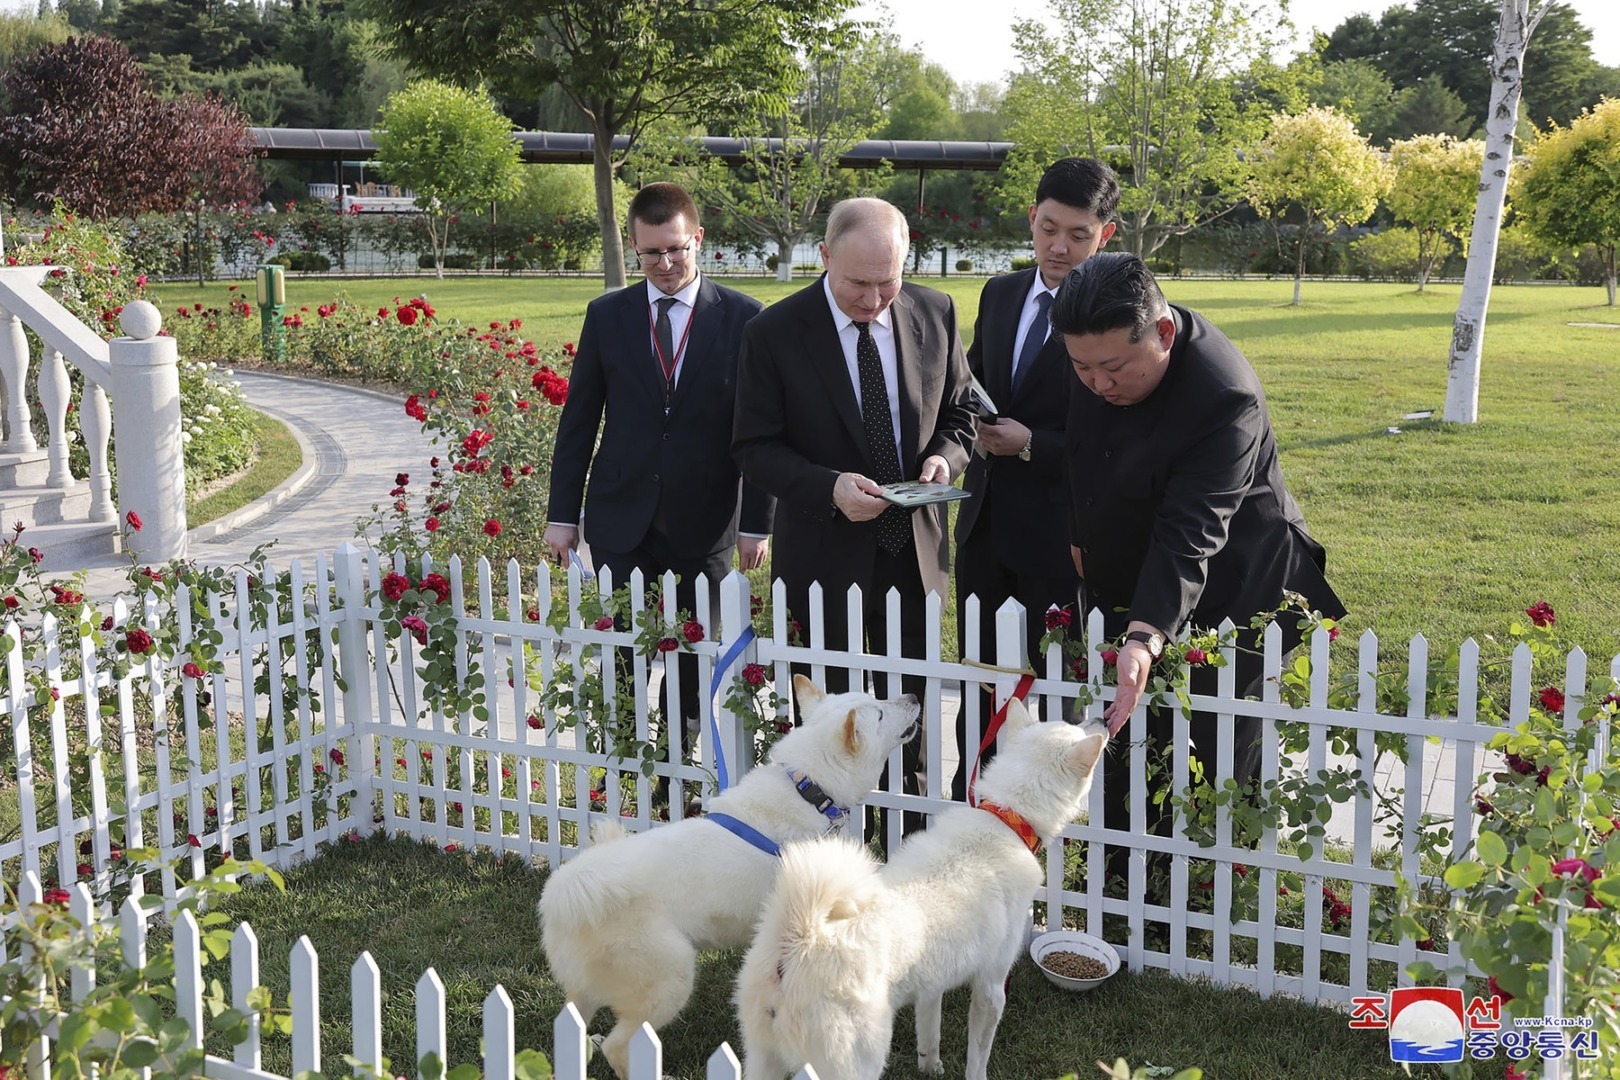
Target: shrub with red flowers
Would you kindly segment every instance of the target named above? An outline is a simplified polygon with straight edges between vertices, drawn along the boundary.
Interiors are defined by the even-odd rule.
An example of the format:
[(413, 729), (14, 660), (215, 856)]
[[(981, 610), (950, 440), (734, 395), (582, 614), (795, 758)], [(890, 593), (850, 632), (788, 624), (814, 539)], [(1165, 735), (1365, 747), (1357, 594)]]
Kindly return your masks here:
[[(1519, 1017), (1544, 1016), (1555, 942), (1562, 936), (1564, 1015), (1592, 1019), (1602, 1046), (1620, 1043), (1620, 900), (1620, 816), (1620, 690), (1605, 673), (1578, 690), (1567, 683), (1568, 643), (1559, 636), (1554, 609), (1543, 601), (1525, 610), (1530, 625), (1514, 623), (1512, 635), (1532, 658), (1531, 676), (1546, 671), (1518, 719), (1491, 740), (1490, 749), (1501, 755), (1502, 767), (1488, 766), (1475, 791), (1476, 830), (1472, 843), (1450, 854), (1444, 871), (1445, 891), (1402, 882), (1403, 932), (1421, 939), (1439, 925), (1458, 946), (1462, 961), (1489, 979), (1489, 991), (1501, 995), (1506, 1013)], [(1410, 974), (1422, 982), (1439, 977), (1443, 968), (1427, 960), (1413, 966)], [(1488, 719), (1509, 723), (1493, 709)], [(1620, 1076), (1619, 1070), (1590, 1075)]]

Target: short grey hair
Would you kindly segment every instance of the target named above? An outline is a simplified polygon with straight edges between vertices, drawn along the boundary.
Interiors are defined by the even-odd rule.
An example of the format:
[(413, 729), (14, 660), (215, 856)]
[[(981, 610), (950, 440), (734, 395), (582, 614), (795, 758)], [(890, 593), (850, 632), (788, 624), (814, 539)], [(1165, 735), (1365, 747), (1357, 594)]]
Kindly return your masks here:
[(835, 252), (839, 242), (846, 233), (858, 231), (879, 235), (885, 230), (890, 231), (903, 265), (909, 248), (910, 229), (903, 213), (886, 200), (869, 197), (842, 200), (833, 207), (828, 217), (824, 240), (829, 253)]

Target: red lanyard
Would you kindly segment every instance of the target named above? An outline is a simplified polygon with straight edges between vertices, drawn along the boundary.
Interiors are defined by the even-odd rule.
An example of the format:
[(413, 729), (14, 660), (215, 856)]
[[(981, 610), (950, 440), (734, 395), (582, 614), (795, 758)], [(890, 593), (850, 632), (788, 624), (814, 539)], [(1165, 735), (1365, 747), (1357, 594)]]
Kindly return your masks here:
[(665, 379), (665, 412), (667, 416), (671, 409), (671, 402), (678, 365), (685, 350), (695, 316), (695, 307), (689, 316), (680, 341), (676, 347), (673, 357), (665, 358), (656, 331), (656, 321), (653, 309), (653, 305), (649, 305), (649, 325), (655, 354), (658, 360)]

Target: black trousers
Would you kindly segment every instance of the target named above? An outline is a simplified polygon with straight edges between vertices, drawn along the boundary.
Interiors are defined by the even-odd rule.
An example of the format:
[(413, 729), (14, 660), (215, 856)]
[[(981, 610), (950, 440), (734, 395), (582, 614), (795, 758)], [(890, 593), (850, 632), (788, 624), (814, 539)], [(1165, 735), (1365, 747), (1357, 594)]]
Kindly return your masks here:
[[(967, 632), (966, 601), (970, 594), (979, 597), (979, 660), (996, 664), (995, 629), (997, 611), (1008, 598), (1016, 599), (1025, 609), (1026, 650), (1033, 655), (1046, 631), (1046, 612), (1050, 607), (1068, 608), (1072, 617), (1071, 632), (1078, 636), (1083, 630), (1084, 613), (1079, 602), (1080, 583), (1076, 573), (1055, 577), (1023, 572), (1002, 562), (994, 550), (987, 506), (982, 508), (973, 530), (958, 547), (956, 558), (956, 600), (960, 656), (967, 656)], [(963, 703), (954, 723), (959, 760), (951, 785), (951, 798), (965, 801), (967, 780), (979, 751), (978, 743), (969, 746), (966, 733), (968, 686), (964, 686)], [(986, 685), (980, 684), (980, 741), (993, 709), (992, 697)], [(1057, 679), (1061, 672), (1047, 669), (1045, 658), (1037, 655), (1022, 660), (1047, 679)], [(1062, 719), (1072, 723), (1073, 699), (1063, 699)], [(996, 755), (993, 742), (979, 759), (981, 770)]]
[[(889, 623), (885, 599), (892, 587), (899, 595), (901, 656), (924, 659), (926, 598), (913, 545), (893, 556), (878, 550), (871, 587), (862, 591), (862, 629), (865, 640), (853, 645), (877, 654), (887, 650)], [(816, 624), (825, 625), (825, 646), (831, 650), (850, 650), (845, 596), (831, 589), (823, 594), (827, 612), (814, 612)], [(873, 673), (872, 693), (885, 700), (908, 692), (923, 700), (927, 679), (912, 675), (899, 677), (882, 671)], [(921, 737), (902, 746), (902, 791), (918, 795), (925, 789)], [(803, 626), (807, 645), (811, 624), (807, 582), (789, 584), (789, 614)], [(829, 693), (842, 693), (852, 689), (849, 669), (828, 667), (824, 689)], [(925, 816), (910, 810), (903, 815), (902, 830), (905, 836), (924, 827)], [(867, 828), (881, 836), (882, 812), (868, 807)], [(809, 665), (795, 665), (795, 671), (810, 676)], [(886, 768), (879, 786), (888, 787), (888, 772)]]
[[(645, 536), (637, 548), (628, 552), (612, 552), (593, 547), (592, 556), (596, 567), (610, 569), (615, 590), (627, 583), (633, 570), (641, 569), (648, 589), (659, 587), (663, 573), (672, 571), (678, 576), (675, 597), (665, 599), (666, 616), (679, 633), (677, 611), (689, 611), (696, 617), (696, 585), (699, 574), (708, 574), (711, 621), (719, 615), (719, 583), (731, 568), (733, 548), (729, 546), (699, 558), (682, 558), (672, 554), (668, 537), (654, 529)], [(679, 708), (672, 708), (669, 699), (669, 680), (663, 681), (659, 705), (671, 728), (680, 731), (680, 750), (683, 760), (690, 755), (693, 737), (692, 730), (701, 717), (699, 699), (708, 688), (699, 686), (697, 656), (682, 650), (677, 658), (680, 686)], [(618, 658), (621, 674), (627, 674), (633, 662), (633, 650), (621, 647)], [(705, 636), (713, 637), (715, 628), (705, 624)], [(616, 629), (631, 629), (622, 619)]]

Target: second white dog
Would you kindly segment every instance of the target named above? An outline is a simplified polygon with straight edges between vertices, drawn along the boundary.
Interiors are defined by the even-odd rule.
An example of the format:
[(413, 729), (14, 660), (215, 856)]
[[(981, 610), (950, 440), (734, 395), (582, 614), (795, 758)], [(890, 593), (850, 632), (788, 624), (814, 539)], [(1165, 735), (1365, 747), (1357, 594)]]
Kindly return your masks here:
[(950, 808), (925, 832), (911, 836), (885, 868), (848, 841), (830, 837), (784, 847), (781, 870), (739, 977), (735, 998), (744, 1036), (747, 1080), (779, 1080), (809, 1063), (827, 1080), (877, 1080), (886, 1064), (896, 1010), (915, 1003), (919, 1070), (926, 1074), (944, 1074), (939, 1048), (942, 995), (955, 986), (972, 985), (966, 1075), (969, 1080), (985, 1080), (991, 1046), (1005, 1003), (1004, 981), (1021, 948), (1030, 904), (1041, 880), (1036, 843), (1049, 843), (1080, 810), (1107, 736), (1061, 723), (1035, 724), (1016, 700), (1009, 709), (1005, 745), (979, 781), (980, 806)]
[(658, 1029), (675, 1016), (692, 994), (698, 951), (745, 945), (780, 865), (777, 858), (716, 822), (730, 819), (770, 844), (810, 838), (827, 832), (841, 815), (871, 792), (891, 751), (916, 731), (920, 708), (913, 695), (885, 702), (863, 693), (828, 695), (801, 676), (794, 679), (802, 724), (774, 746), (768, 763), (752, 770), (711, 802), (710, 818), (691, 818), (624, 838), (617, 826), (591, 832), (599, 842), (553, 872), (539, 903), (545, 950), (554, 973), (587, 1022), (601, 1005), (611, 1006), (618, 1022), (601, 1045), (604, 1055), (620, 1077), (627, 1074), (630, 1037), (644, 1021)]

